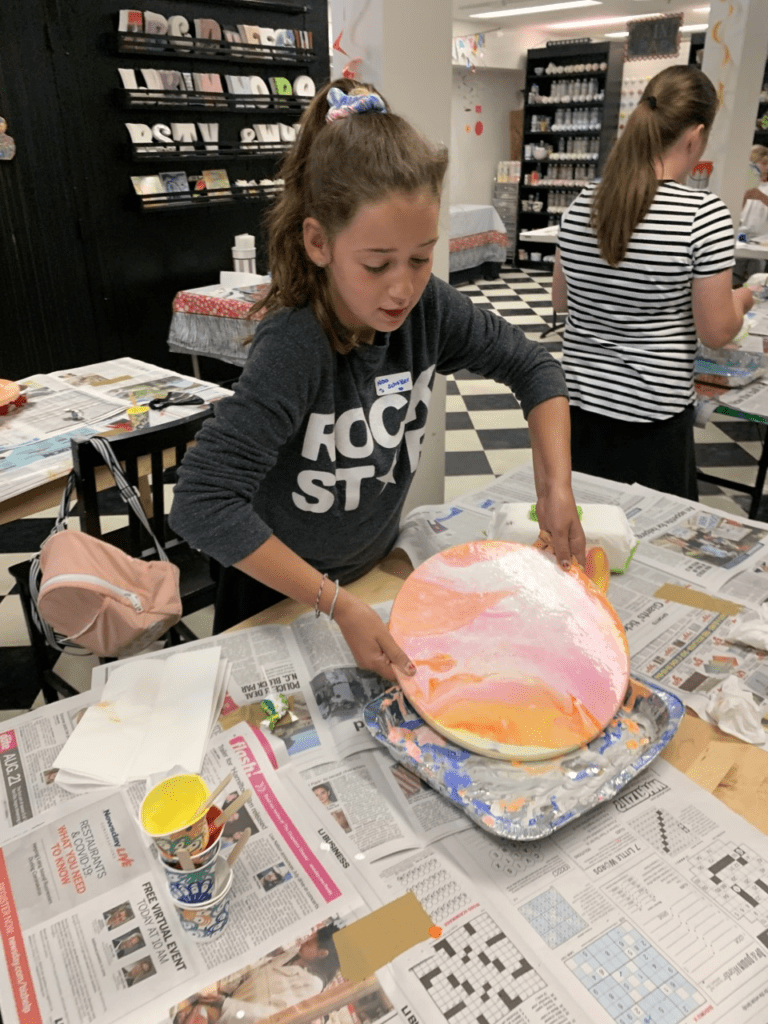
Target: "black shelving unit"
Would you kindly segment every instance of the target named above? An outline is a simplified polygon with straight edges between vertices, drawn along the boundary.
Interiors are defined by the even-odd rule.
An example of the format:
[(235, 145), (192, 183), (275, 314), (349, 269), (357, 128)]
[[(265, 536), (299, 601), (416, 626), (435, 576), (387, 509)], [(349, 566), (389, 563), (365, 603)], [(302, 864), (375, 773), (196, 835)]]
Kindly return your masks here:
[[(304, 16), (295, 20), (292, 29), (296, 45), (265, 46), (223, 38), (216, 39), (122, 31), (114, 32), (110, 49), (123, 68), (132, 66), (137, 78), (153, 62), (176, 73), (178, 87), (158, 89), (153, 87), (115, 89), (115, 100), (137, 120), (142, 119), (151, 124), (163, 119), (161, 112), (178, 111), (199, 118), (200, 114), (219, 119), (220, 140), (214, 145), (200, 138), (194, 141), (131, 143), (125, 151), (130, 163), (160, 162), (167, 168), (219, 163), (224, 167), (236, 160), (238, 179), (254, 180), (273, 179), (278, 163), (291, 143), (242, 142), (240, 129), (252, 126), (255, 114), (259, 122), (295, 123), (309, 104), (311, 97), (281, 94), (271, 83), (269, 94), (200, 91), (197, 76), (192, 89), (193, 61), (198, 71), (215, 75), (223, 91), (227, 73), (207, 69), (205, 65), (213, 61), (230, 65), (232, 76), (260, 76), (263, 90), (270, 75), (293, 80), (317, 68), (314, 34), (301, 27), (306, 21), (307, 7), (264, 3), (260, 10)], [(237, 187), (232, 180), (220, 196), (207, 191), (133, 196), (144, 212), (175, 210), (214, 210), (242, 201), (267, 203), (273, 200), (278, 186)]]
[[(519, 239), (520, 231), (546, 227), (555, 221), (587, 181), (598, 174), (617, 135), (624, 50), (622, 42), (576, 42), (555, 44), (528, 51), (525, 84), (523, 155), (519, 192), (515, 254), (517, 265), (525, 269), (549, 269), (554, 255), (555, 242), (526, 242)], [(577, 83), (587, 83), (581, 94), (562, 96)], [(598, 95), (588, 93), (590, 80)], [(569, 141), (578, 152), (567, 152)], [(575, 69), (552, 72), (553, 67)], [(556, 126), (556, 122), (572, 122)]]

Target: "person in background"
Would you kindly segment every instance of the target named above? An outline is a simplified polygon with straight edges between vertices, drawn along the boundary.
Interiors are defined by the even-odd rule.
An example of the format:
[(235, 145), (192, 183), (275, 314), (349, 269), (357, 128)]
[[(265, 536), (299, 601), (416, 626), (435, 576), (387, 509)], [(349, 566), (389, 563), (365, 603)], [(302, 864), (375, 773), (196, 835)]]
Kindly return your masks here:
[(570, 394), (573, 469), (624, 482), (640, 484), (692, 499), (698, 499), (693, 434), (695, 403), (693, 372), (698, 337), (707, 347), (720, 348), (735, 337), (754, 298), (748, 289), (731, 290), (735, 231), (727, 208), (718, 196), (682, 185), (703, 154), (717, 107), (717, 96), (709, 79), (695, 66), (673, 66), (650, 80), (607, 160), (602, 178), (584, 188), (562, 218), (551, 289), (554, 309), (567, 312), (562, 361)]
[(359, 666), (394, 681), (394, 666), (409, 675), (416, 671), (373, 609), (344, 588), (376, 565), (395, 545), (404, 501), (419, 460), (435, 372), (447, 374), (464, 368), (512, 387), (530, 426), (539, 524), (551, 534), (557, 559), (569, 563), (572, 555), (583, 563), (585, 543), (571, 488), (567, 391), (559, 364), (543, 348), (498, 316), (477, 309), (470, 299), (431, 275), (447, 152), (423, 139), (372, 87), (342, 78), (320, 89), (303, 115), (299, 136), (281, 168), (285, 186), (269, 217), (271, 286), (249, 356), (233, 395), (220, 401), (183, 460), (170, 517), (174, 531), (222, 564), (213, 629), (217, 633), (288, 595), (335, 619)]
[[(768, 235), (768, 147), (757, 145), (752, 147), (750, 154), (750, 166), (754, 168), (756, 183), (745, 192), (738, 231), (740, 236), (746, 235), (748, 241), (758, 237)], [(737, 257), (733, 277), (734, 287), (743, 284), (752, 274), (764, 272), (766, 261), (761, 259)]]

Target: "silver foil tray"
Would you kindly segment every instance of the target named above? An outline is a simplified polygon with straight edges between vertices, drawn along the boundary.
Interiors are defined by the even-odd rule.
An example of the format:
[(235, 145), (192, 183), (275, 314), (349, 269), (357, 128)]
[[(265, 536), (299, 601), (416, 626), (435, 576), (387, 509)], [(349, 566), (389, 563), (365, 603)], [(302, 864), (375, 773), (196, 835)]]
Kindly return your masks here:
[(611, 799), (654, 759), (674, 736), (686, 709), (677, 697), (658, 687), (631, 678), (624, 703), (606, 729), (588, 745), (545, 761), (509, 762), (477, 755), (450, 743), (424, 723), (406, 700), (400, 687), (390, 689), (366, 706), (363, 718), (374, 738), (387, 748), (394, 758), (465, 812), (480, 827), (500, 837), (513, 840), (533, 840), (543, 838), (598, 805)]

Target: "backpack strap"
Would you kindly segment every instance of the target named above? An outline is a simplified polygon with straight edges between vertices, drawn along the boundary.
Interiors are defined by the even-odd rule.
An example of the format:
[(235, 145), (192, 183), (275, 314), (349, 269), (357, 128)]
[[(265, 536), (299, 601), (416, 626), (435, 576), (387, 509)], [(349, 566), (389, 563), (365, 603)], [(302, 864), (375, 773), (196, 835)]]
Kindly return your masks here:
[(163, 561), (169, 561), (168, 556), (151, 527), (142, 506), (138, 490), (128, 482), (110, 444), (106, 438), (95, 436), (89, 439), (91, 445), (98, 451), (114, 478), (121, 498), (146, 529), (154, 544), (159, 559)]

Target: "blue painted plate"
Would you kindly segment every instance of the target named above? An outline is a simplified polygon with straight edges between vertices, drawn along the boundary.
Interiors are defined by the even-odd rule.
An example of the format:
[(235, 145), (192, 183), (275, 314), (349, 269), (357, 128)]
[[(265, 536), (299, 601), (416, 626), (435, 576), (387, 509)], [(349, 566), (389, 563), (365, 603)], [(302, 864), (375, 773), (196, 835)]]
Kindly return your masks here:
[(475, 754), (454, 745), (431, 729), (408, 704), (399, 686), (389, 690), (367, 705), (363, 717), (370, 732), (398, 761), (465, 812), (480, 827), (500, 837), (515, 840), (540, 840), (593, 808), (611, 799), (657, 757), (674, 735), (686, 710), (680, 699), (651, 683), (631, 679), (622, 706), (603, 732), (587, 746), (544, 761), (507, 762)]

